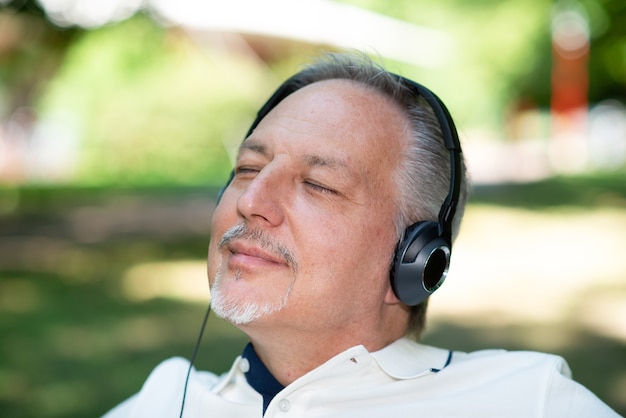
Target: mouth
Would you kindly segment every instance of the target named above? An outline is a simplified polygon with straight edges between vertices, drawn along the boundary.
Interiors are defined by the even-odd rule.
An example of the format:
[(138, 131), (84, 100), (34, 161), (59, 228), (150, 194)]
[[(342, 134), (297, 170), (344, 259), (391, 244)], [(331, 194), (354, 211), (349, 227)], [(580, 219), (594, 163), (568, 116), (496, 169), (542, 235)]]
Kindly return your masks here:
[(288, 261), (284, 258), (266, 251), (259, 247), (247, 244), (241, 241), (234, 241), (225, 246), (230, 254), (229, 260), (229, 264), (231, 267), (242, 268), (249, 268), (267, 266), (282, 266), (287, 267), (289, 266)]
[(272, 238), (259, 229), (250, 228), (243, 224), (239, 224), (228, 229), (221, 238), (217, 246), (218, 250), (222, 251), (226, 258), (228, 266), (231, 270), (246, 270), (253, 272), (259, 269), (268, 268), (289, 268), (295, 273), (297, 270), (297, 263), (292, 253), (288, 248)]

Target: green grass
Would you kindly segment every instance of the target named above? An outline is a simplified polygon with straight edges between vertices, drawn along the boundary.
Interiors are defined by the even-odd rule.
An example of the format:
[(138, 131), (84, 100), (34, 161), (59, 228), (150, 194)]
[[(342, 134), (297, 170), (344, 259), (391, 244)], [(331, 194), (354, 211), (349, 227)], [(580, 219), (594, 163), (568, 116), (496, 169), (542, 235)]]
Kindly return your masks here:
[[(195, 188), (104, 189), (33, 187), (21, 189), (0, 188), (0, 396), (0, 417), (75, 417), (98, 416), (138, 390), (156, 364), (171, 356), (190, 357), (205, 309), (204, 304), (161, 298), (132, 301), (123, 293), (123, 279), (126, 272), (138, 263), (204, 259), (208, 242), (208, 224), (214, 191)], [(429, 330), (425, 342), (465, 350), (496, 347), (550, 351), (549, 339), (561, 338), (570, 342), (558, 354), (565, 355), (577, 378), (625, 416), (626, 405), (614, 388), (626, 385), (626, 347), (623, 342), (596, 335), (575, 327), (561, 328), (552, 325), (532, 324), (509, 327), (455, 323), (435, 323)], [(563, 207), (584, 211), (603, 206), (626, 210), (626, 177), (623, 172), (603, 175), (551, 179), (536, 183), (476, 187), (472, 202), (480, 205), (524, 207), (540, 211)], [(226, 370), (245, 344), (245, 335), (213, 316), (209, 322), (197, 363), (199, 368), (221, 372)], [(194, 201), (206, 201), (207, 215), (198, 215), (197, 229), (162, 230), (149, 223), (134, 229), (113, 228), (129, 224), (126, 210), (146, 211), (158, 208), (162, 201), (168, 206)], [(102, 227), (106, 216), (120, 218)]]
[(572, 177), (555, 177), (540, 181), (527, 183), (511, 183), (491, 185), (479, 185), (474, 188), (470, 202), (535, 209), (539, 210), (563, 207), (575, 207), (581, 209), (592, 209), (596, 207), (611, 207), (626, 208), (626, 171), (621, 172), (601, 173)]

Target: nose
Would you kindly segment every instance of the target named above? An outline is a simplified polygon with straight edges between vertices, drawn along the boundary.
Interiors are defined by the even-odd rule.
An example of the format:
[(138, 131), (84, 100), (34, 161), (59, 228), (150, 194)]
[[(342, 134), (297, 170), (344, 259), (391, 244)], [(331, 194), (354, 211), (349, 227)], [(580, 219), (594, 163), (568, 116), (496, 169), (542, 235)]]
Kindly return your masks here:
[(280, 174), (267, 166), (245, 185), (237, 201), (237, 207), (240, 214), (250, 222), (256, 222), (264, 224), (267, 226), (276, 226), (282, 223), (284, 215), (283, 201), (282, 197), (285, 192), (285, 181)]

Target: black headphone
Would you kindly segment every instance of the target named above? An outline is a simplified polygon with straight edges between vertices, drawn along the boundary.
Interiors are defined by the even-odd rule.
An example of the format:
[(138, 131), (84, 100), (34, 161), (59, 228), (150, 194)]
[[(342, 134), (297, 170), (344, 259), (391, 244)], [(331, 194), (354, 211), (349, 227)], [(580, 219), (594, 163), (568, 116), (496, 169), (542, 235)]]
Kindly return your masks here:
[(391, 285), (397, 297), (408, 306), (415, 306), (421, 303), (443, 284), (447, 275), (450, 264), (452, 241), (452, 227), (459, 199), (463, 176), (462, 153), (457, 131), (451, 116), (445, 105), (434, 93), (424, 86), (400, 76), (395, 76), (407, 87), (426, 100), (436, 117), (441, 130), (444, 143), (450, 154), (450, 183), (448, 193), (441, 207), (438, 217), (438, 221), (423, 221), (412, 224), (405, 231), (403, 240), (397, 247), (391, 272)]
[[(408, 89), (425, 99), (436, 117), (442, 133), (444, 144), (450, 153), (450, 185), (448, 193), (441, 207), (437, 221), (422, 221), (413, 224), (406, 229), (402, 241), (397, 247), (390, 273), (390, 278), (393, 291), (402, 302), (409, 306), (419, 305), (441, 286), (447, 275), (450, 264), (452, 241), (452, 225), (458, 203), (463, 175), (461, 148), (456, 127), (446, 106), (434, 93), (424, 86), (401, 76), (392, 74)], [(296, 74), (284, 82), (261, 108), (245, 137), (249, 136), (265, 116), (286, 97), (306, 85)], [(231, 172), (229, 179), (218, 195), (218, 202), (235, 173)]]

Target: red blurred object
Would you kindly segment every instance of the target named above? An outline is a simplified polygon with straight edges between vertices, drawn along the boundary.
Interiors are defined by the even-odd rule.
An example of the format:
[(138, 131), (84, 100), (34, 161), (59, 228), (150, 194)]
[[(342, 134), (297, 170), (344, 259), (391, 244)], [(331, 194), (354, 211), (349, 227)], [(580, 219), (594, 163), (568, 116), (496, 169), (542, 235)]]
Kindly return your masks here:
[(561, 134), (574, 128), (580, 129), (580, 122), (581, 113), (585, 114), (588, 106), (588, 91), (589, 83), (587, 67), (590, 47), (588, 26), (585, 18), (579, 13), (575, 11), (565, 11), (556, 15), (553, 20), (552, 35), (552, 46), (553, 56), (551, 109), (553, 117), (554, 134)]

